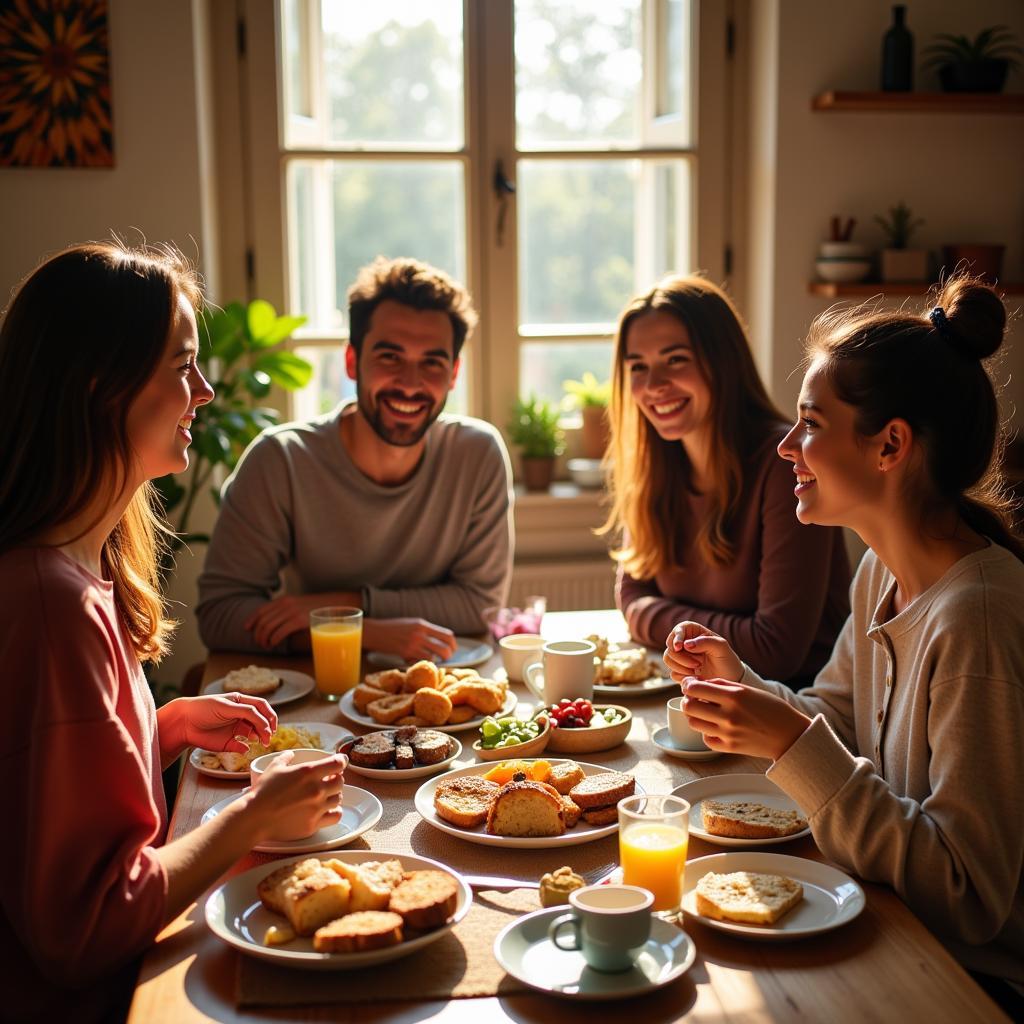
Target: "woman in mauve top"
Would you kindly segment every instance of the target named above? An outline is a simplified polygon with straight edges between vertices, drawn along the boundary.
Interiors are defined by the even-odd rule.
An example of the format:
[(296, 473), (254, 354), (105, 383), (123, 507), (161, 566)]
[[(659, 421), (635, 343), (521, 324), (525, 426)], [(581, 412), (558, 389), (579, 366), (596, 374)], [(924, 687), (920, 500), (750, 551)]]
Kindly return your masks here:
[(0, 328), (0, 765), (0, 819), (6, 828), (0, 851), (0, 1019), (98, 1021), (118, 1012), (133, 981), (133, 963), (161, 929), (257, 843), (267, 838), (290, 838), (338, 820), (344, 758), (338, 754), (307, 765), (285, 765), (213, 820), (165, 846), (167, 819), (160, 771), (192, 745), (217, 750), (246, 750), (238, 735), (268, 741), (278, 720), (265, 700), (234, 694), (174, 700), (157, 711), (140, 665), (157, 659), (166, 651), (170, 628), (159, 589), (157, 540), (162, 530), (148, 480), (187, 468), (192, 421), (213, 393), (197, 367), (197, 280), (183, 259), (171, 250), (131, 250), (111, 243), (73, 247), (44, 262), (20, 287)]
[(617, 599), (635, 641), (662, 648), (670, 630), (681, 618), (699, 621), (727, 638), (751, 665), (796, 687), (807, 684), (827, 659), (848, 611), (849, 568), (841, 530), (799, 524), (794, 518), (791, 473), (775, 451), (786, 430), (784, 416), (772, 403), (760, 381), (739, 316), (726, 293), (700, 276), (669, 277), (629, 304), (620, 319), (613, 368), (611, 471), (612, 509), (604, 530), (621, 533), (621, 544), (613, 553), (619, 564)]
[(778, 448), (795, 473), (797, 515), (802, 522), (849, 526), (869, 545), (852, 586), (853, 609), (831, 659), (810, 688), (796, 694), (745, 666), (727, 642), (697, 623), (680, 623), (671, 635), (666, 659), (683, 688), (686, 715), (712, 749), (772, 758), (768, 776), (800, 806), (825, 857), (872, 881), (889, 884), (1017, 1021), (1024, 1018), (1024, 701), (1024, 543), (1011, 529), (999, 468), (1001, 449), (999, 407), (983, 360), (1001, 348), (1006, 310), (992, 287), (966, 278), (948, 280), (929, 315), (856, 309), (827, 314), (812, 326), (797, 422)]

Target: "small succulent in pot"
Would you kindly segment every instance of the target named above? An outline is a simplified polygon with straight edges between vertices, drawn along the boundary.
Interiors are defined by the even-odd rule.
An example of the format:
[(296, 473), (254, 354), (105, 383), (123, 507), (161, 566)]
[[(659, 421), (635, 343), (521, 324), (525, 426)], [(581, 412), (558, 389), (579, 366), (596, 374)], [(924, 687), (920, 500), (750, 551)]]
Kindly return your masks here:
[(966, 36), (943, 33), (936, 36), (937, 41), (922, 51), (927, 58), (922, 67), (937, 71), (942, 89), (947, 92), (979, 92), (996, 93), (1002, 90), (1009, 71), (1017, 69), (1024, 54), (1017, 37), (1004, 25), (995, 25), (982, 30), (973, 40)]
[(914, 218), (912, 210), (901, 200), (896, 206), (889, 208), (888, 217), (875, 216), (875, 221), (881, 228), (886, 236), (888, 243), (888, 248), (900, 250), (908, 247), (909, 240), (917, 228), (924, 225), (925, 221), (920, 218)]

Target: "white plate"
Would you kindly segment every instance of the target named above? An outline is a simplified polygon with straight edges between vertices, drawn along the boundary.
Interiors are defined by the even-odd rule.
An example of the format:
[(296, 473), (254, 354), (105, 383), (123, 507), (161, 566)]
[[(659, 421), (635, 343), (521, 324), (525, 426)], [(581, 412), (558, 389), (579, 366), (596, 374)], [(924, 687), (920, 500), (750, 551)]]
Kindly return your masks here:
[[(466, 668), (478, 666), (485, 663), (494, 653), (493, 648), (487, 644), (476, 639), (456, 636), (457, 649), (450, 659), (436, 663), (439, 667)], [(367, 663), (381, 668), (406, 668), (409, 663), (397, 655), (380, 652), (368, 652), (366, 656)]]
[[(772, 941), (784, 941), (801, 938), (834, 929), (856, 918), (866, 905), (865, 893), (856, 881), (838, 869), (817, 861), (784, 855), (743, 851), (718, 854), (698, 858), (687, 863), (684, 878), (682, 905), (684, 912), (710, 927), (743, 937)], [(724, 873), (746, 871), (782, 875), (802, 883), (804, 899), (773, 925), (757, 925), (717, 920), (702, 916), (696, 910), (696, 884), (707, 872)]]
[(652, 742), (663, 752), (671, 756), (692, 761), (704, 761), (713, 759), (721, 755), (722, 751), (708, 750), (689, 750), (678, 747), (674, 744), (667, 726), (656, 728), (651, 737)]
[[(269, 840), (253, 847), (254, 851), (270, 853), (294, 854), (328, 850), (345, 845), (372, 828), (381, 819), (383, 808), (377, 797), (365, 790), (346, 784), (343, 793), (342, 820), (335, 824), (321, 829), (304, 839), (288, 841), (277, 841)], [(248, 791), (247, 787), (241, 791), (218, 802), (208, 809), (201, 819), (203, 823), (211, 819)]]
[[(454, 770), (434, 778), (420, 786), (415, 795), (414, 800), (416, 809), (428, 824), (446, 833), (474, 843), (490, 846), (533, 849), (577, 845), (595, 840), (618, 832), (618, 822), (603, 826), (591, 826), (581, 819), (576, 826), (558, 836), (536, 837), (508, 837), (489, 834), (482, 825), (472, 829), (461, 828), (446, 821), (437, 815), (434, 806), (434, 794), (439, 784), (448, 779), (466, 776), (482, 776), (497, 764), (492, 762), (485, 762)], [(587, 776), (605, 773), (612, 770), (606, 767), (575, 760)], [(543, 758), (553, 765), (576, 759), (562, 758)], [(638, 781), (635, 785), (635, 793), (641, 795), (646, 793)], [(528, 758), (523, 760), (537, 760), (542, 758)]]
[(469, 887), (455, 871), (441, 863), (409, 854), (374, 850), (370, 851), (342, 851), (321, 855), (321, 860), (331, 857), (351, 863), (399, 858), (406, 870), (444, 870), (459, 881), (456, 909), (452, 919), (443, 927), (383, 949), (357, 953), (327, 954), (315, 952), (311, 938), (298, 938), (282, 946), (267, 947), (261, 942), (268, 926), (285, 924), (283, 917), (265, 909), (257, 896), (257, 885), (266, 875), (289, 862), (280, 860), (271, 865), (261, 865), (230, 879), (211, 894), (205, 905), (206, 921), (212, 932), (225, 942), (246, 954), (284, 966), (317, 970), (353, 970), (397, 959), (417, 951), (437, 940), (464, 918), (472, 903), (472, 894)]
[[(344, 716), (355, 723), (376, 731), (386, 727), (369, 716), (360, 713), (355, 709), (353, 692), (351, 690), (343, 694), (338, 703), (339, 709)], [(479, 714), (463, 723), (455, 724), (423, 726), (440, 732), (451, 733), (465, 731), (479, 727), (487, 715)], [(511, 714), (518, 702), (518, 697), (510, 688), (506, 695), (505, 701), (501, 709), (495, 713), (495, 717), (502, 717)]]
[(641, 649), (646, 651), (649, 660), (655, 666), (655, 674), (642, 682), (617, 684), (598, 683), (594, 687), (594, 695), (601, 697), (627, 697), (646, 696), (673, 689), (678, 689), (678, 684), (669, 677), (668, 670), (662, 658), (663, 653), (634, 642), (615, 642), (618, 649)]
[[(303, 698), (315, 689), (315, 680), (307, 674), (291, 670), (271, 668), (282, 680), (280, 686), (273, 692), (263, 696), (271, 705), (276, 707)], [(224, 678), (209, 681), (201, 690), (201, 694), (220, 694), (233, 691), (224, 689)]]
[(750, 774), (725, 774), (702, 778), (680, 786), (673, 790), (673, 794), (686, 800), (691, 804), (689, 832), (691, 836), (695, 836), (717, 845), (741, 848), (757, 847), (787, 842), (810, 835), (809, 827), (788, 836), (763, 839), (745, 839), (712, 835), (703, 829), (700, 802), (706, 798), (757, 802), (774, 808), (797, 811), (802, 814), (798, 805), (764, 775)]
[(391, 781), (401, 781), (428, 776), (444, 769), (463, 753), (462, 743), (454, 737), (450, 737), (455, 744), (454, 752), (444, 759), (434, 764), (417, 766), (409, 769), (361, 767), (350, 760), (346, 770), (360, 774), (370, 778), (381, 779)]
[[(285, 726), (303, 728), (320, 734), (321, 748), (328, 752), (333, 752), (338, 742), (353, 735), (349, 730), (324, 722), (289, 722), (278, 723)], [(248, 767), (241, 771), (231, 771), (221, 768), (209, 768), (202, 764), (202, 755), (214, 753), (194, 747), (189, 757), (190, 763), (202, 774), (216, 778), (248, 782), (250, 777)]]
[(504, 928), (495, 939), (493, 955), (507, 973), (533, 988), (554, 995), (586, 1000), (607, 1000), (641, 995), (671, 982), (683, 974), (694, 962), (696, 950), (693, 940), (679, 927), (654, 917), (651, 923), (651, 937), (638, 955), (636, 965), (628, 971), (609, 973), (590, 969), (579, 951), (568, 951), (554, 945), (548, 937), (548, 929), (555, 918), (568, 911), (568, 906), (559, 906), (534, 912), (518, 919)]

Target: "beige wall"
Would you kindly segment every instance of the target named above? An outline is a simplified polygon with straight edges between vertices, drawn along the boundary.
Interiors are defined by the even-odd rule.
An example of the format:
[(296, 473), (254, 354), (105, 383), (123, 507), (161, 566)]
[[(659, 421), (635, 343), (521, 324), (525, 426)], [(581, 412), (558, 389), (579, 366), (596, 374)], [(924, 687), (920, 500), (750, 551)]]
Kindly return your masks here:
[[(745, 263), (748, 284), (745, 299), (763, 372), (775, 398), (787, 409), (793, 408), (799, 388), (800, 345), (808, 323), (830, 303), (807, 293), (818, 243), (826, 238), (832, 214), (857, 217), (856, 239), (881, 248), (882, 236), (872, 217), (903, 199), (927, 222), (915, 240), (922, 246), (936, 247), (947, 241), (1005, 242), (1004, 280), (1024, 282), (1024, 118), (1019, 116), (811, 113), (811, 96), (829, 89), (877, 90), (882, 36), (890, 20), (889, 0), (823, 3), (818, 0), (751, 0), (749, 14), (751, 75), (749, 92), (750, 150), (747, 166), (750, 238)], [(1024, 38), (1024, 5), (1018, 0), (917, 0), (907, 9), (918, 55), (937, 31), (974, 34), (987, 25), (1006, 24)], [(1004, 395), (1006, 410), (1024, 405), (1024, 346), (1019, 325), (1002, 377), (1012, 377)], [(1010, 91), (1022, 91), (1019, 71), (1007, 85)], [(934, 82), (918, 73), (917, 88), (935, 87)], [(1011, 305), (1024, 306), (1024, 296), (1010, 297)]]

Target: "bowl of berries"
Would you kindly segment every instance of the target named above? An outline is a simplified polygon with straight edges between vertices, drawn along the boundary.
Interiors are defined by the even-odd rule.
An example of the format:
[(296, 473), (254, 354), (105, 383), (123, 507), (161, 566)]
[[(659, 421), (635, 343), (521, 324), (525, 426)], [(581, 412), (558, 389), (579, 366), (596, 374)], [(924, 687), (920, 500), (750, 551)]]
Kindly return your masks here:
[(622, 744), (628, 735), (632, 724), (632, 714), (627, 707), (608, 704), (596, 704), (581, 698), (574, 700), (564, 699), (556, 704), (541, 707), (535, 714), (535, 718), (546, 717), (550, 724), (550, 734), (547, 745), (547, 751), (570, 754), (581, 754), (607, 750)]

